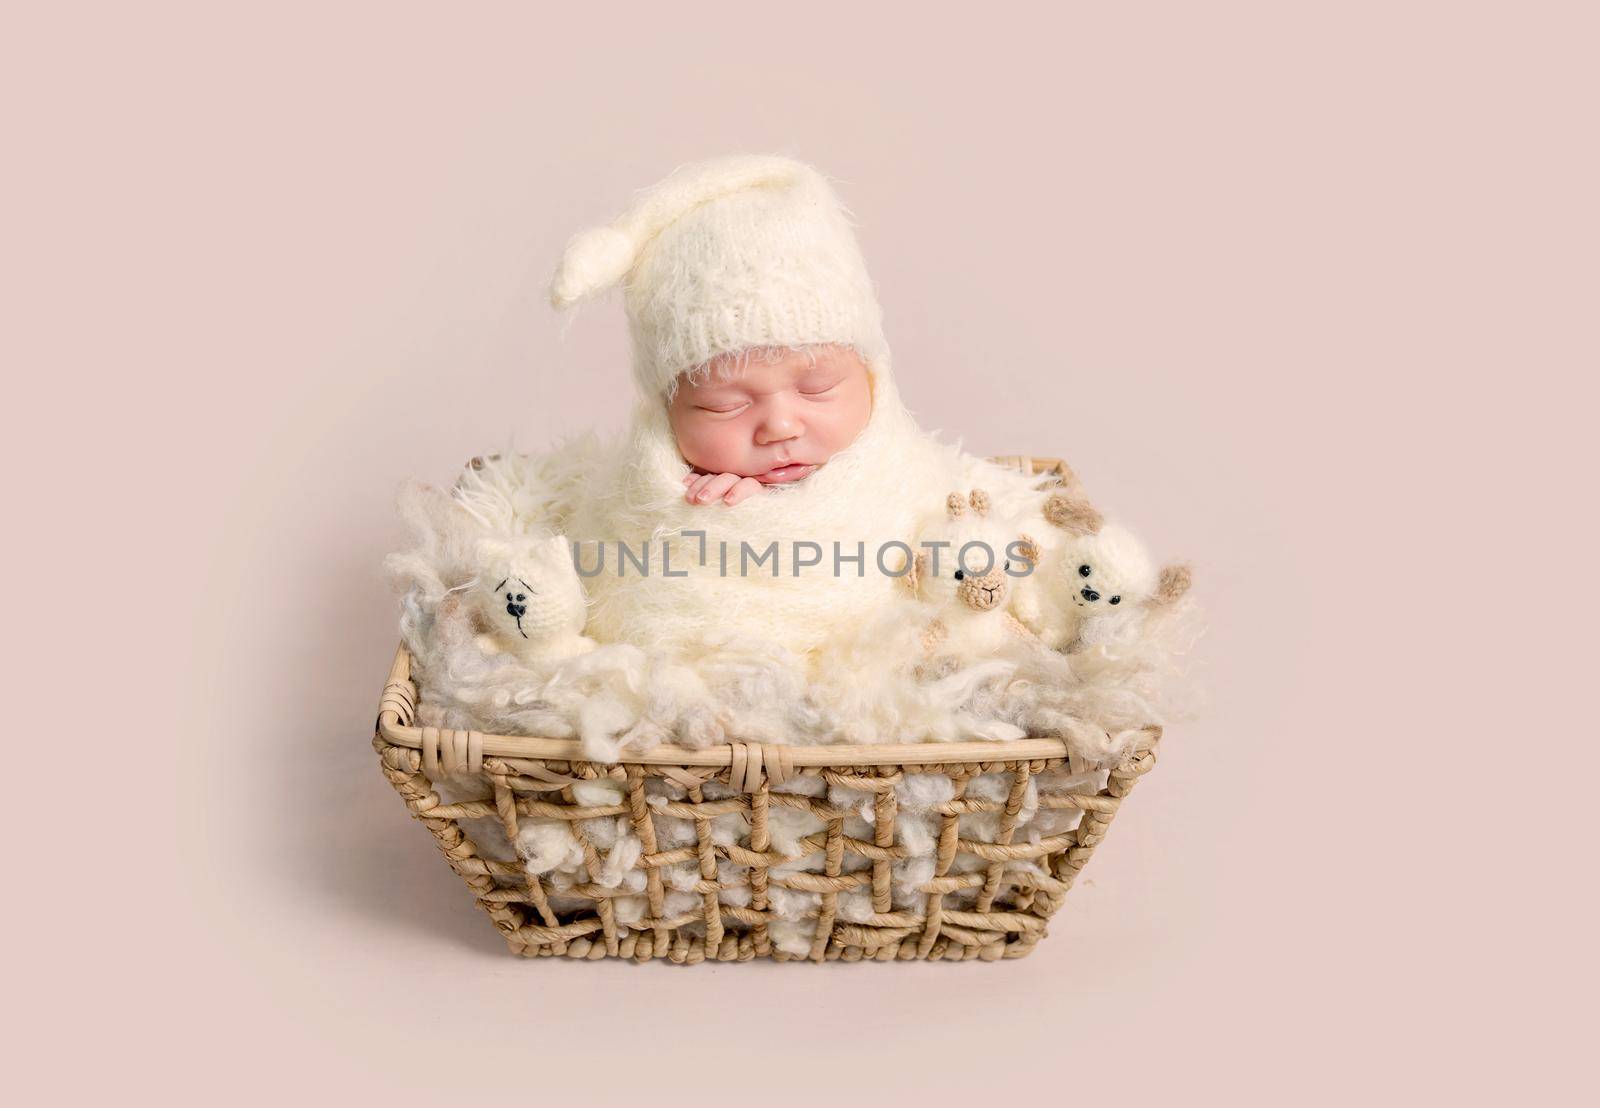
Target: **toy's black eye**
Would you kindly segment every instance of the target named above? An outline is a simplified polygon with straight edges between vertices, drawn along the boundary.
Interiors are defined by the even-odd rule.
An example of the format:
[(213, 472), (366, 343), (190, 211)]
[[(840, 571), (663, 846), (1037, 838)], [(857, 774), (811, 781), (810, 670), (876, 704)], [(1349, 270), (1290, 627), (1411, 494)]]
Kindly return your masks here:
[(519, 602), (526, 601), (526, 595), (519, 592), (516, 596), (516, 600)]
[(1008, 572), (1011, 568), (1011, 564), (1009, 560), (1005, 561), (1004, 569)]
[(958, 569), (954, 574), (954, 578), (959, 581), (964, 580), (964, 575), (963, 571)]
[(1120, 603), (1120, 596), (1114, 596), (1109, 599), (1109, 603), (1112, 605), (1116, 605)]
[(1090, 576), (1092, 571), (1090, 566), (1086, 564), (1083, 564), (1078, 567), (1079, 576), (1086, 577)]

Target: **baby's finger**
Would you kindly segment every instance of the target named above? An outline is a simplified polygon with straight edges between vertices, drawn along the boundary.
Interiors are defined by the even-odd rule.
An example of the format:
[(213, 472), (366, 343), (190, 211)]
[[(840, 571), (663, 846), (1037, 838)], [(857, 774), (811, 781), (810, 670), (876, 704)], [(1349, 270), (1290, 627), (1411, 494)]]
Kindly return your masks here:
[(762, 491), (764, 487), (758, 480), (752, 477), (745, 477), (738, 481), (729, 491), (724, 499), (727, 505), (732, 506)]
[(696, 494), (697, 501), (709, 503), (722, 498), (741, 478), (735, 474), (719, 474), (712, 477)]
[(715, 476), (710, 474), (701, 474), (696, 476), (695, 481), (688, 486), (685, 495), (690, 502), (700, 502), (699, 494)]
[(687, 486), (703, 475), (691, 471), (683, 477), (683, 483)]
[(715, 498), (714, 486), (720, 481), (722, 475), (716, 474), (704, 474), (689, 488), (689, 500), (698, 503), (703, 503)]

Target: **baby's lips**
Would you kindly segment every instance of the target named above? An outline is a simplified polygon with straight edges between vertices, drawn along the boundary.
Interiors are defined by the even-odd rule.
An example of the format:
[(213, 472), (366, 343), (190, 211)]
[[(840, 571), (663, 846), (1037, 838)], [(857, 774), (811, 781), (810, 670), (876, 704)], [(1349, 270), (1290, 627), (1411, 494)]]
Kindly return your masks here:
[(819, 467), (815, 464), (799, 463), (789, 463), (759, 475), (755, 478), (763, 484), (782, 484), (793, 483), (808, 477)]

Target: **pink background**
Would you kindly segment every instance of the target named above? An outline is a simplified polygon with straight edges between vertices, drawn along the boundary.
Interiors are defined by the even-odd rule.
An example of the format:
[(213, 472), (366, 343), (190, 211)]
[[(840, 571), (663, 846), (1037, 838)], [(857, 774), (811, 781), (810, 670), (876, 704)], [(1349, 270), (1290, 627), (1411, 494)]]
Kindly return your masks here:
[[(1589, 685), (1587, 521), (1573, 478), (1591, 479), (1596, 309), (1595, 32), (1582, 4), (1220, 4), (877, 8), (858, 5), (597, 7), (593, 14), (503, 5), (72, 6), (6, 32), (8, 305), (14, 313), (8, 464), (29, 525), (11, 533), (28, 652), (10, 665), (22, 716), (11, 743), (15, 937), (7, 986), (33, 1079), (121, 1097), (135, 1085), (274, 1103), (303, 1096), (618, 1102), (852, 1102), (878, 1095), (1140, 1102), (1221, 1092), (1243, 1099), (1575, 1094), (1570, 1066), (1592, 997), (1592, 844), (1592, 721), (1561, 690)], [(1206, 718), (1178, 728), (1034, 956), (1002, 965), (644, 967), (515, 961), (380, 775), (367, 740), (396, 630), (378, 562), (400, 539), (391, 499), (405, 476), (445, 482), (471, 454), (621, 420), (629, 387), (620, 307), (588, 307), (563, 334), (542, 293), (562, 243), (681, 162), (732, 151), (792, 152), (839, 178), (880, 288), (902, 391), (922, 420), (981, 452), (1059, 454), (1164, 556), (1193, 558), (1212, 619)]]

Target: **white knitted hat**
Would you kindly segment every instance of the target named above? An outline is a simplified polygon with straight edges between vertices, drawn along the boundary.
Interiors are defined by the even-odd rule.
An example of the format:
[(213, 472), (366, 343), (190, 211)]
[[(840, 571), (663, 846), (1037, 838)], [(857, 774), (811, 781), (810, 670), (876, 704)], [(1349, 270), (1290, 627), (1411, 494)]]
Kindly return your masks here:
[(755, 347), (839, 342), (855, 346), (879, 380), (887, 385), (888, 351), (882, 335), (881, 310), (847, 214), (827, 181), (812, 166), (777, 156), (732, 156), (686, 165), (643, 193), (612, 224), (581, 233), (568, 244), (550, 288), (551, 303), (560, 310), (623, 282), (636, 381), (645, 396), (663, 396), (678, 375), (719, 355)]

